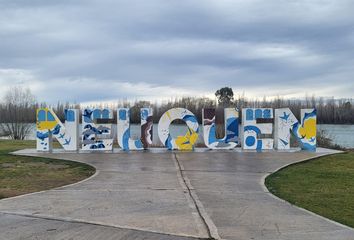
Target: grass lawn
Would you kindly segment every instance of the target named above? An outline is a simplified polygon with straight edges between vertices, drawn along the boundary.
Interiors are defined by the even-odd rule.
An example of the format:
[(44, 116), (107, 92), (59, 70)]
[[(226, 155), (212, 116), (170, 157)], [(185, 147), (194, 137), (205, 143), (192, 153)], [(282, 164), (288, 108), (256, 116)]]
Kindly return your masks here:
[(354, 227), (354, 152), (348, 152), (348, 153), (332, 155), (289, 166), (267, 177), (265, 183), (270, 192), (279, 197), (293, 204), (309, 210), (323, 216), (349, 226)]
[(0, 199), (37, 191), (45, 190), (61, 186), (80, 181), (94, 174), (95, 170), (93, 167), (85, 164), (62, 160), (57, 160), (45, 158), (14, 156), (9, 154), (9, 152), (25, 148), (35, 148), (35, 141), (22, 141), (0, 140)]

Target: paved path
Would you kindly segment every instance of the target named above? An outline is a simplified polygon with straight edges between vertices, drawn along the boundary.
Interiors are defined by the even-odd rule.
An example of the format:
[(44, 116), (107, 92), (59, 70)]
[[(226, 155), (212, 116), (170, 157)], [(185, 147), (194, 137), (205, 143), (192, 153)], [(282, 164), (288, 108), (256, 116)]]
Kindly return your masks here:
[(143, 153), (139, 152), (102, 154), (98, 153), (86, 154), (71, 154), (67, 153), (39, 154), (26, 150), (18, 154), (35, 155), (84, 162), (95, 166), (97, 171), (94, 176), (82, 182), (53, 190), (8, 199), (0, 200), (0, 239), (182, 239), (205, 238), (230, 239), (354, 239), (354, 230), (295, 207), (275, 197), (266, 190), (263, 184), (265, 176), (286, 165), (321, 155), (326, 153), (316, 153), (296, 152), (292, 153), (270, 152), (257, 153), (253, 152), (173, 152)]
[(78, 222), (68, 221), (56, 220), (39, 217), (21, 216), (10, 214), (0, 214), (0, 239), (2, 240), (21, 239), (26, 240), (30, 239), (37, 240), (41, 239), (46, 240), (51, 239), (72, 240), (76, 239), (85, 240), (126, 240), (131, 239), (138, 240), (142, 239), (147, 240), (187, 240), (192, 238), (183, 237), (149, 232), (113, 227)]

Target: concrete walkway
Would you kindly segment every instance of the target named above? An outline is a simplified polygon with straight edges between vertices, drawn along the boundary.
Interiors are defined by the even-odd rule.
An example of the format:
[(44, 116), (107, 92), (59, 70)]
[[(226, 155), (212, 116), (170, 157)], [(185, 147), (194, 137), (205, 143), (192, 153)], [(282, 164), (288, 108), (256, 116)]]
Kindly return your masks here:
[(0, 239), (183, 239), (204, 238), (229, 239), (354, 239), (354, 230), (293, 206), (269, 193), (263, 184), (265, 176), (286, 165), (321, 155), (327, 154), (327, 152), (312, 153), (302, 152), (285, 153), (277, 152), (265, 152), (261, 153), (232, 151), (216, 152), (212, 151), (202, 152), (150, 152), (73, 154), (68, 153), (40, 154), (27, 149), (16, 153), (18, 154), (40, 156), (84, 162), (93, 165), (98, 170), (94, 176), (79, 183), (56, 189), (2, 200), (0, 202)]

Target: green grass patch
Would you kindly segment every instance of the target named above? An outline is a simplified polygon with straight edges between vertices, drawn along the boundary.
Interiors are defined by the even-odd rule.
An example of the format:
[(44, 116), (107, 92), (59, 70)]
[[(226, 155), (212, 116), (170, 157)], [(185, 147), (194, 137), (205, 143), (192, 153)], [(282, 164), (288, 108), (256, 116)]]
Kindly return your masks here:
[(354, 152), (347, 152), (347, 153), (332, 155), (289, 166), (277, 172), (272, 174), (266, 178), (265, 183), (270, 192), (279, 197), (293, 204), (311, 211), (328, 218), (349, 226), (354, 227)]
[(8, 153), (25, 148), (35, 148), (35, 141), (24, 141), (0, 140), (0, 199), (38, 191), (45, 190), (77, 182), (86, 178), (94, 174), (95, 170), (92, 166), (86, 164), (70, 161), (36, 157), (15, 156)]

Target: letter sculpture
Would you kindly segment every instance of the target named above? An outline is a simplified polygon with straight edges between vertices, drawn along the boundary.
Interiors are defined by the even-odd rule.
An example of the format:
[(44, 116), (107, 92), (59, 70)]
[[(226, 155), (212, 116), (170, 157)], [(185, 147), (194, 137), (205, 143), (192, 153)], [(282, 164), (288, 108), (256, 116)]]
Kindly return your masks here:
[(52, 135), (56, 138), (61, 146), (68, 151), (76, 151), (78, 148), (78, 121), (79, 111), (75, 109), (67, 109), (65, 112), (65, 127), (61, 122), (52, 109), (46, 108), (38, 108), (37, 111), (36, 123), (37, 131), (36, 135), (37, 145), (37, 151), (52, 151)]
[[(194, 147), (194, 145), (198, 138), (199, 125), (197, 120), (194, 114), (188, 110), (183, 108), (173, 108), (164, 113), (160, 119), (158, 125), (158, 134), (160, 139), (164, 146), (170, 150), (176, 149), (179, 150), (192, 150)], [(180, 119), (186, 122), (188, 128), (188, 132), (183, 136), (179, 136), (176, 138), (172, 138), (169, 132), (169, 127), (172, 122), (177, 119)]]
[(299, 122), (289, 108), (285, 108), (281, 109), (275, 109), (275, 148), (280, 150), (281, 149), (290, 149), (290, 129), (300, 144), (302, 149), (312, 151), (316, 150), (316, 109), (301, 109), (301, 123)]
[(273, 149), (273, 139), (267, 138), (260, 139), (260, 134), (272, 134), (272, 123), (257, 123), (257, 119), (273, 119), (273, 109), (269, 108), (247, 108), (242, 110), (243, 135), (242, 145), (243, 149), (251, 149), (258, 150), (269, 149)]
[(239, 113), (237, 109), (233, 108), (225, 108), (224, 111), (225, 130), (225, 134), (224, 138), (220, 139), (216, 139), (215, 109), (203, 109), (203, 128), (204, 142), (207, 147), (211, 149), (230, 149), (234, 148), (238, 144), (239, 126)]
[(104, 150), (104, 151), (113, 149), (113, 139), (111, 136), (111, 124), (95, 124), (97, 119), (113, 119), (113, 112), (109, 109), (94, 109), (92, 110), (88, 109), (84, 109), (82, 113), (82, 149), (85, 150)]
[[(215, 109), (207, 109), (202, 110), (203, 134), (205, 145), (211, 149), (232, 149), (236, 147), (240, 133), (241, 143), (243, 149), (257, 150), (270, 149), (286, 150), (290, 149), (291, 131), (304, 150), (316, 151), (316, 109), (301, 109), (301, 122), (296, 118), (289, 108), (275, 109), (273, 118), (273, 108), (242, 108), (242, 126), (239, 134), (239, 111), (235, 108), (224, 108), (224, 118), (225, 136), (220, 139), (216, 138), (216, 118)], [(36, 114), (36, 138), (38, 151), (52, 151), (52, 137), (56, 138), (65, 151), (77, 151), (79, 144), (79, 109), (65, 109), (65, 123), (64, 125), (50, 108), (38, 108)], [(172, 108), (163, 114), (158, 123), (158, 135), (165, 148), (172, 150), (193, 150), (198, 137), (199, 129), (199, 124), (194, 114), (185, 108)], [(82, 150), (98, 150), (105, 151), (113, 149), (113, 143), (112, 124), (97, 123), (97, 120), (113, 120), (113, 111), (109, 109), (85, 109), (82, 113)], [(152, 144), (153, 130), (153, 110), (149, 108), (140, 108), (141, 122), (141, 139), (132, 139), (130, 135), (130, 109), (120, 107), (117, 111), (117, 139), (120, 146), (123, 150), (141, 150), (146, 149)], [(174, 138), (170, 135), (169, 127), (173, 121), (179, 119), (186, 123), (188, 130), (185, 135)], [(273, 119), (274, 121), (274, 139), (270, 138), (273, 133)]]
[(117, 126), (118, 134), (117, 132), (118, 142), (120, 146), (123, 150), (141, 150), (146, 149), (152, 144), (153, 128), (153, 120), (152, 122), (153, 110), (150, 108), (140, 108), (141, 122), (141, 138), (135, 140), (130, 138), (130, 110), (127, 108), (119, 108), (117, 112), (117, 118), (118, 122)]

